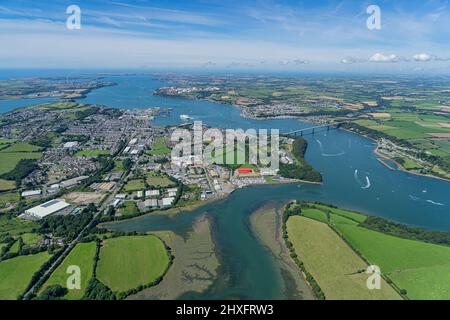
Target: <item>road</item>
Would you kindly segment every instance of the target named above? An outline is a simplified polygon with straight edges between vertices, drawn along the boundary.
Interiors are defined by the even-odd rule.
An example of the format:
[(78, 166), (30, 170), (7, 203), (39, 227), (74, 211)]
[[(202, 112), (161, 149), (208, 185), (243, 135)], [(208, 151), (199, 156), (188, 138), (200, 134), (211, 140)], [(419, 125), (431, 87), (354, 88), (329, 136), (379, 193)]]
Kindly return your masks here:
[[(123, 181), (128, 177), (135, 167), (136, 163), (133, 168), (128, 173), (123, 175), (121, 179), (115, 186), (111, 193), (107, 197), (103, 203), (94, 215), (92, 219), (80, 232), (77, 236), (67, 247), (63, 252), (44, 272), (40, 279), (45, 278), (51, 274), (55, 267), (59, 265), (76, 245), (82, 237), (85, 231), (89, 229), (92, 225), (97, 217), (107, 210), (107, 208), (123, 185)], [(37, 288), (38, 281), (23, 295), (23, 300), (28, 300), (32, 294)], [(112, 161), (116, 160), (122, 152), (121, 150), (117, 156), (112, 159)]]

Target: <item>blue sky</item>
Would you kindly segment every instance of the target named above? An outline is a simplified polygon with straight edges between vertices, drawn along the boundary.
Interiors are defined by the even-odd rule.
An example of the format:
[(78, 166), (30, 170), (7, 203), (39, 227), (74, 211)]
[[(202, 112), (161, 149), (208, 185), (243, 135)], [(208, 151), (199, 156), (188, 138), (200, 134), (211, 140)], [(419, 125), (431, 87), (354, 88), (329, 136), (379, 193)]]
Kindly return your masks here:
[[(264, 0), (256, 1), (215, 0), (175, 1), (108, 1), (104, 0), (88, 1), (42, 1), (0, 0), (0, 68), (151, 68), (155, 67), (236, 68), (258, 69), (350, 71), (354, 70), (432, 72), (450, 71), (450, 0), (341, 1), (335, 0), (297, 1)], [(81, 30), (68, 30), (66, 26), (66, 8), (70, 5), (78, 5), (81, 10)], [(381, 30), (369, 30), (365, 24), (369, 15), (366, 11), (369, 5), (378, 5), (381, 11)]]

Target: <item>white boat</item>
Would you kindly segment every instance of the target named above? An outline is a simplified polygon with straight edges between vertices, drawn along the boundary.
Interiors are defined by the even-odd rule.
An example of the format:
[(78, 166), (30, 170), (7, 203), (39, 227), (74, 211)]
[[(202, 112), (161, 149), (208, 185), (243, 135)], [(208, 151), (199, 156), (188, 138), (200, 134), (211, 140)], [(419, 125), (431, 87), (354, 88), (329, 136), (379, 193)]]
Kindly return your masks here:
[(180, 119), (184, 120), (188, 120), (192, 119), (189, 115), (183, 114), (181, 116), (180, 114)]

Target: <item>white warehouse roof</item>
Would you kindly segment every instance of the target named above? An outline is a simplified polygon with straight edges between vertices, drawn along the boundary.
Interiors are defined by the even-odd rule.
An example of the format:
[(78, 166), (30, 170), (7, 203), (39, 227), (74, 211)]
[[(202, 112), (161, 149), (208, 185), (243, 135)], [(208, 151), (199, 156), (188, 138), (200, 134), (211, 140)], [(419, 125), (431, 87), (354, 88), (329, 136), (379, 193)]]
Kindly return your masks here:
[(175, 198), (171, 197), (167, 197), (169, 198), (163, 198), (162, 201), (163, 206), (168, 206), (172, 205), (173, 201), (174, 203)]
[(38, 218), (42, 218), (60, 211), (70, 206), (70, 204), (66, 203), (64, 200), (60, 199), (54, 199), (32, 208), (25, 211), (26, 214), (31, 215)]
[(34, 196), (39, 195), (41, 194), (41, 190), (31, 190), (29, 191), (25, 191), (21, 193), (21, 196), (24, 197)]

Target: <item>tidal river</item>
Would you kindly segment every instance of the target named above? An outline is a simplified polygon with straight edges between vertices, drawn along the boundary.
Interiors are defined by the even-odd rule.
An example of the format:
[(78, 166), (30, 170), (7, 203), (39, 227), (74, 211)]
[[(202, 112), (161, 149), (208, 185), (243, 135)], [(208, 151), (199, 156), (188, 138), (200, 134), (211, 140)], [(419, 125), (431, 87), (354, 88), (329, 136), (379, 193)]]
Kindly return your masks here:
[[(172, 230), (181, 234), (189, 230), (195, 218), (206, 212), (211, 219), (213, 236), (221, 265), (220, 275), (227, 280), (218, 279), (208, 291), (202, 294), (186, 294), (183, 298), (233, 298), (274, 299), (290, 298), (281, 271), (270, 252), (262, 246), (249, 227), (249, 214), (270, 201), (281, 203), (293, 199), (315, 200), (333, 204), (341, 207), (387, 218), (402, 223), (438, 230), (450, 231), (450, 182), (390, 170), (380, 163), (374, 153), (375, 144), (371, 140), (340, 130), (306, 136), (309, 144), (306, 159), (324, 175), (324, 185), (284, 185), (251, 187), (240, 189), (219, 203), (211, 204), (189, 213), (181, 213), (173, 217), (151, 215), (115, 224), (111, 228), (127, 231), (143, 231)], [(284, 132), (313, 125), (295, 120), (253, 120), (241, 118), (239, 108), (202, 101), (194, 101), (152, 96), (153, 89), (166, 85), (145, 76), (127, 77), (107, 78), (119, 84), (114, 87), (107, 87), (96, 90), (79, 102), (98, 103), (120, 108), (168, 107), (173, 109), (169, 116), (155, 119), (154, 126), (180, 123), (179, 114), (186, 114), (211, 126), (230, 128), (274, 128)]]

